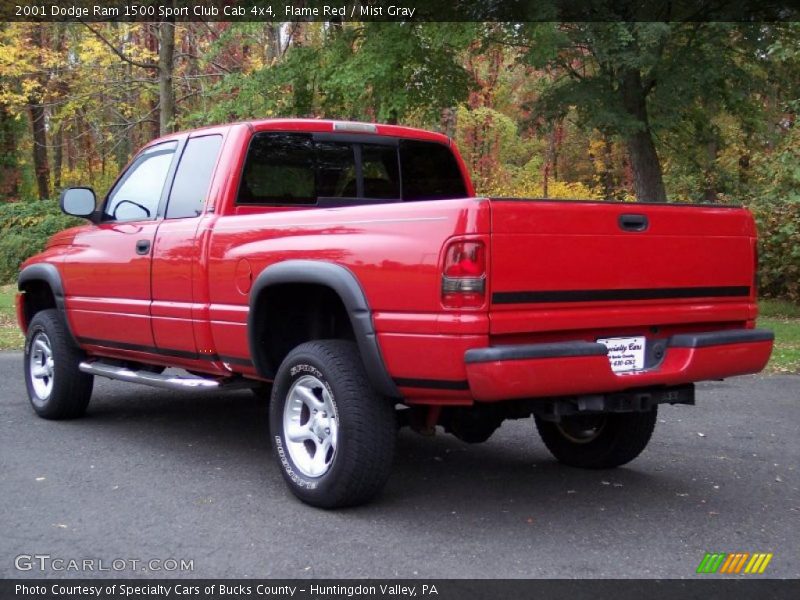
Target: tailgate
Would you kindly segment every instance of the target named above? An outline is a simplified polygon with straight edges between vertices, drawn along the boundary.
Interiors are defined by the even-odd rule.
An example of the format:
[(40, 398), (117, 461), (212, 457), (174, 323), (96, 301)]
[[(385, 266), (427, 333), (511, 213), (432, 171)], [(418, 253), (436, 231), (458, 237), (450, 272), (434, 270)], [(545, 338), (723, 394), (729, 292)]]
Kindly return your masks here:
[(707, 206), (493, 199), (491, 203), (491, 334), (579, 330), (627, 330), (638, 327), (683, 324), (744, 322), (756, 318), (754, 290), (755, 228), (751, 215), (746, 209)]

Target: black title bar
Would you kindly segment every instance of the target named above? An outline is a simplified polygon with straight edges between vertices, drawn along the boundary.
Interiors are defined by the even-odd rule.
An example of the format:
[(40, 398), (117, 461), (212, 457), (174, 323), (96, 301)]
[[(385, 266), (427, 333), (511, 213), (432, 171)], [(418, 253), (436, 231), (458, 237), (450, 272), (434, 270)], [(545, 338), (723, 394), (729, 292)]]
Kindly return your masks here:
[(0, 5), (0, 18), (4, 21), (62, 22), (141, 21), (254, 21), (275, 22), (298, 21), (389, 21), (542, 22), (546, 21), (579, 22), (648, 21), (694, 22), (709, 21), (751, 22), (800, 20), (800, 0), (225, 0), (4, 0)]

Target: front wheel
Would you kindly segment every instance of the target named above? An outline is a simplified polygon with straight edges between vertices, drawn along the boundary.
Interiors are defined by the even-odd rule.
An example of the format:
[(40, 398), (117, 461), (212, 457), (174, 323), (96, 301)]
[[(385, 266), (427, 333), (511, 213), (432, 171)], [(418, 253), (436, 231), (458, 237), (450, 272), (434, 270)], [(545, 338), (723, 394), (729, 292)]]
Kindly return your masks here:
[(577, 415), (562, 418), (560, 422), (552, 422), (536, 417), (536, 426), (543, 441), (550, 452), (559, 461), (570, 466), (593, 469), (613, 468), (628, 463), (637, 457), (646, 448), (654, 429), (657, 417), (657, 407), (649, 411), (643, 412), (602, 414), (596, 415)]
[(72, 342), (59, 312), (54, 309), (39, 311), (31, 321), (27, 331), (24, 356), (24, 368), (27, 393), (33, 408), (39, 416), (48, 419), (67, 419), (81, 416), (85, 411), (91, 396), (93, 385), (93, 376), (79, 371), (79, 364), (84, 355)]
[(338, 340), (306, 342), (290, 352), (281, 365), (274, 381), (270, 406), (270, 428), (273, 445), (284, 478), (293, 493), (306, 503), (323, 508), (332, 508), (362, 504), (374, 497), (382, 488), (388, 478), (393, 456), (396, 433), (395, 413), (392, 404), (372, 389), (356, 346), (353, 342)]

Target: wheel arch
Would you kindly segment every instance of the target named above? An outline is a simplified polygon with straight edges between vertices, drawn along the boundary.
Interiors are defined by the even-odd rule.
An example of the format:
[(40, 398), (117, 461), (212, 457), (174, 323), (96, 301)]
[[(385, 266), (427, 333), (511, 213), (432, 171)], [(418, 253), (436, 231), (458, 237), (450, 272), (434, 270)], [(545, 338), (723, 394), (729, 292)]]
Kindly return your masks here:
[(289, 260), (268, 266), (256, 278), (250, 292), (248, 323), (248, 341), (250, 354), (259, 373), (267, 377), (273, 377), (278, 366), (269, 357), (265, 345), (259, 335), (269, 320), (278, 316), (269, 314), (264, 308), (271, 292), (290, 284), (314, 285), (329, 289), (338, 299), (344, 308), (370, 382), (379, 393), (391, 397), (401, 396), (384, 363), (372, 322), (372, 314), (364, 293), (355, 275), (344, 266), (328, 262), (309, 260)]
[(50, 308), (57, 309), (64, 323), (66, 329), (73, 343), (78, 344), (71, 330), (66, 313), (65, 293), (60, 273), (55, 265), (48, 263), (31, 264), (22, 269), (18, 276), (17, 284), (18, 290), (25, 293), (23, 304), (23, 313), (25, 330), (37, 312)]

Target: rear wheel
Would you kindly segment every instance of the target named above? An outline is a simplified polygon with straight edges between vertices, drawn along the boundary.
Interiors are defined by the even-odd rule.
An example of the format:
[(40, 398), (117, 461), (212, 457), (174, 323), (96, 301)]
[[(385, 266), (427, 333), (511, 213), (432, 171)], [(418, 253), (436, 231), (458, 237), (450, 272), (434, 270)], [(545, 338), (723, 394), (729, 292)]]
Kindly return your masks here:
[(611, 468), (625, 464), (636, 458), (646, 447), (651, 437), (657, 418), (657, 410), (655, 406), (652, 410), (646, 412), (618, 413), (595, 415), (579, 415), (562, 418), (560, 422), (552, 422), (536, 417), (536, 425), (543, 442), (556, 459), (565, 464), (576, 467), (596, 469)]
[(392, 461), (396, 434), (396, 418), (392, 404), (373, 390), (367, 378), (357, 347), (352, 341), (326, 340), (304, 343), (290, 352), (281, 365), (274, 382), (270, 407), (270, 428), (274, 449), (284, 478), (293, 493), (306, 503), (326, 509), (361, 504), (373, 498), (382, 488), (388, 478)]
[(24, 356), (24, 367), (26, 386), (29, 399), (35, 412), (41, 417), (49, 419), (67, 419), (81, 416), (85, 411), (91, 396), (93, 385), (93, 376), (80, 371), (78, 367), (84, 356), (83, 352), (72, 343), (59, 312), (54, 309), (39, 311), (31, 321), (27, 331)]

